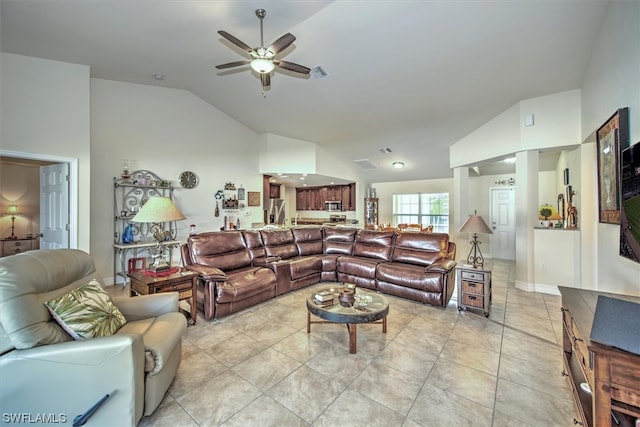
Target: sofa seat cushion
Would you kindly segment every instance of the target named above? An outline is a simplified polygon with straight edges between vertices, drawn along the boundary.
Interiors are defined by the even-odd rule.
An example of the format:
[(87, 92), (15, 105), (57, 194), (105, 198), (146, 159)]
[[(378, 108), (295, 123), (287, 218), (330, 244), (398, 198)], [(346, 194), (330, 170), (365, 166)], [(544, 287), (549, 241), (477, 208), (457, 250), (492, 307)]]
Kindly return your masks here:
[[(117, 335), (123, 334), (142, 335), (145, 348), (145, 373), (156, 373), (162, 370), (166, 362), (179, 341), (186, 330), (186, 324), (183, 313), (178, 312), (169, 312), (154, 318), (150, 318), (129, 322), (117, 331)], [(181, 325), (181, 327), (176, 327), (176, 325)]]
[(378, 265), (384, 261), (381, 260), (362, 257), (348, 256), (343, 256), (338, 258), (337, 263), (337, 272), (359, 277), (363, 278), (376, 279), (376, 272)]
[(290, 263), (291, 279), (294, 280), (312, 275), (321, 273), (322, 269), (322, 261), (319, 257), (311, 256), (307, 256), (303, 257), (297, 257), (291, 260)]
[(411, 264), (398, 263), (393, 262), (379, 264), (377, 271), (377, 277), (378, 281), (388, 282), (394, 284), (427, 292), (441, 292), (443, 285), (443, 277), (441, 273), (429, 273), (425, 272), (425, 267)]
[(216, 293), (215, 297), (217, 303), (226, 303), (249, 298), (272, 288), (275, 294), (275, 287), (276, 277), (272, 270), (264, 267), (250, 267), (244, 269), (227, 272), (228, 277), (227, 281), (218, 283), (216, 287)]

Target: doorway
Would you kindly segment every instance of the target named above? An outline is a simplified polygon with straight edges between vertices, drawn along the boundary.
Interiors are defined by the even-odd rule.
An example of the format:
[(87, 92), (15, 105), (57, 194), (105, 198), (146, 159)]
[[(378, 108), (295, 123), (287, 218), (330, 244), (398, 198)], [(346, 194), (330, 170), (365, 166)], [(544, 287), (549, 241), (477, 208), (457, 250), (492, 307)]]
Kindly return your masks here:
[(491, 210), (490, 219), (492, 232), (491, 239), (491, 244), (492, 258), (508, 260), (515, 260), (515, 187), (498, 187), (490, 189), (491, 205)]
[[(64, 180), (68, 175), (68, 184), (66, 188), (66, 201), (61, 205), (56, 206), (57, 212), (56, 216), (64, 223), (64, 240), (58, 239), (61, 235), (57, 235), (55, 241), (41, 240), (40, 243), (46, 243), (41, 249), (64, 247), (73, 248), (78, 248), (78, 159), (69, 158), (39, 154), (20, 152), (0, 149), (0, 158), (3, 162), (7, 162), (32, 168), (38, 168), (38, 194), (34, 196), (38, 202), (33, 203), (28, 213), (31, 219), (38, 218), (37, 228), (32, 231), (34, 237), (43, 234), (42, 208), (41, 204), (44, 203), (46, 212), (51, 212), (48, 201), (43, 199), (42, 187), (39, 183), (42, 178), (40, 170), (42, 166), (51, 165), (57, 165), (67, 171)], [(15, 201), (19, 196), (23, 196), (27, 190), (21, 192), (11, 191), (11, 185), (16, 183), (5, 176), (0, 183), (0, 195), (4, 202)]]

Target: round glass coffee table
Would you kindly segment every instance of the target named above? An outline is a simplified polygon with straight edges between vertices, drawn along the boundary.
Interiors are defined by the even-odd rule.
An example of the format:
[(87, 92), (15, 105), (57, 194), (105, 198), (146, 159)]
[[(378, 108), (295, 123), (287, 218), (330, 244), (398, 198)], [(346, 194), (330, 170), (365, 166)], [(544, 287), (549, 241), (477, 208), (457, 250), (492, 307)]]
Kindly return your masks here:
[[(318, 323), (331, 323), (346, 324), (349, 334), (349, 352), (354, 355), (357, 350), (357, 324), (366, 323), (377, 323), (382, 324), (383, 333), (387, 333), (387, 317), (389, 310), (388, 300), (380, 293), (360, 288), (350, 288), (355, 290), (355, 302), (350, 306), (343, 306), (339, 299), (339, 292), (347, 285), (335, 284), (337, 285), (319, 288), (310, 293), (306, 301), (308, 311), (307, 316), (307, 333), (311, 332), (311, 324)], [(329, 301), (320, 301), (315, 295), (321, 295)], [(311, 320), (311, 314), (324, 320)]]

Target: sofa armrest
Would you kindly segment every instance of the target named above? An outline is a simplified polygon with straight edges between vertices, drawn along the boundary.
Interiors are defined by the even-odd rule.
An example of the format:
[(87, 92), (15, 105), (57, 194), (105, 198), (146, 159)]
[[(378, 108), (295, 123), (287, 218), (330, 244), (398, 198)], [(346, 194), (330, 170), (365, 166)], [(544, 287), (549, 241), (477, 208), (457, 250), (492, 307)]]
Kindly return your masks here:
[(446, 259), (440, 259), (425, 268), (425, 272), (432, 272), (445, 274), (452, 270), (457, 264), (455, 261)]
[(106, 337), (41, 346), (23, 350), (15, 350), (0, 357), (0, 412), (13, 415), (30, 414), (33, 418), (38, 414), (56, 414), (58, 423), (70, 425), (74, 417), (85, 412), (107, 393), (111, 395), (89, 420), (88, 425), (136, 425), (142, 415), (144, 403), (144, 345), (141, 335), (115, 335)]
[(207, 266), (199, 264), (192, 264), (184, 267), (187, 269), (198, 273), (202, 279), (209, 281), (227, 281), (228, 277), (221, 269)]
[(258, 257), (253, 260), (253, 265), (256, 266), (266, 267), (267, 266), (271, 263), (282, 260), (281, 259), (281, 257), (277, 256), (267, 256), (263, 257)]
[(164, 314), (179, 311), (179, 294), (176, 292), (167, 292), (161, 293), (131, 297), (117, 297), (113, 298), (114, 305), (123, 313), (127, 321), (132, 321), (155, 317)]

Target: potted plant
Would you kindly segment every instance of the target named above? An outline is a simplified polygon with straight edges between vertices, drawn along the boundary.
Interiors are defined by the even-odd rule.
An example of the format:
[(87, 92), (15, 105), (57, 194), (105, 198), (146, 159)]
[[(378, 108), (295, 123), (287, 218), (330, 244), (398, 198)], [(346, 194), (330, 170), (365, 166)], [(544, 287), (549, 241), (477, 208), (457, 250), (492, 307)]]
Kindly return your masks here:
[(547, 205), (545, 205), (540, 208), (539, 213), (539, 217), (541, 217), (545, 220), (542, 222), (542, 226), (547, 227), (549, 227), (549, 222), (548, 218), (553, 214), (551, 207)]

